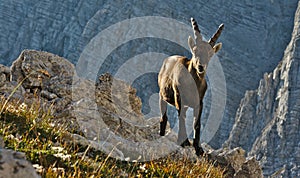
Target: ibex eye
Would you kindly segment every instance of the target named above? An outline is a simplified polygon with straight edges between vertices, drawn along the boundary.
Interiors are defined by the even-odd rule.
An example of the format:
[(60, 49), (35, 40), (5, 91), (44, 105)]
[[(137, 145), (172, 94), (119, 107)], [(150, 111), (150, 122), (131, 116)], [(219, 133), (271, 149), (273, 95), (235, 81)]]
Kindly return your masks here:
[(204, 67), (201, 65), (200, 64), (198, 68), (199, 72), (204, 72)]

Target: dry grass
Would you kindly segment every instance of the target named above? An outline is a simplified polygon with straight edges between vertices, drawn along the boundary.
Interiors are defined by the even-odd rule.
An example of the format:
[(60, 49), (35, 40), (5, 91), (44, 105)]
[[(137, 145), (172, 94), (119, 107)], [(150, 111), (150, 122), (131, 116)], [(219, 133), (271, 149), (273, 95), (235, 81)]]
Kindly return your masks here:
[(126, 162), (107, 157), (104, 153), (94, 150), (89, 147), (74, 144), (74, 145), (67, 144), (64, 140), (64, 134), (69, 133), (65, 126), (52, 123), (55, 119), (50, 115), (50, 110), (46, 111), (41, 110), (40, 103), (34, 103), (29, 106), (16, 100), (8, 99), (1, 96), (0, 105), (1, 112), (0, 115), (0, 134), (3, 138), (5, 142), (6, 148), (26, 153), (26, 157), (35, 167), (38, 173), (43, 177), (133, 177), (211, 177), (215, 178), (220, 177), (225, 177), (224, 173), (225, 169), (220, 167), (214, 166), (214, 164), (204, 159), (202, 161), (192, 162), (188, 160), (179, 160), (168, 158), (146, 162)]

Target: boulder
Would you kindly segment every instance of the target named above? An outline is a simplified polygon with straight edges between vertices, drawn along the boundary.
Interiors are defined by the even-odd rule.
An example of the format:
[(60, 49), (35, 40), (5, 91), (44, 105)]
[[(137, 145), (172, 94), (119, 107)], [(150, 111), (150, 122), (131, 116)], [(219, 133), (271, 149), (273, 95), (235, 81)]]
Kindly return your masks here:
[(67, 123), (71, 127), (77, 127), (75, 122), (72, 119), (69, 107), (71, 106), (72, 96), (72, 82), (75, 75), (75, 69), (74, 65), (67, 60), (51, 53), (32, 50), (24, 50), (14, 62), (10, 68), (10, 83), (15, 84), (13, 83), (21, 84), (19, 87), (26, 91), (18, 99), (26, 100), (24, 101), (29, 104), (35, 102), (36, 100), (40, 100), (42, 107), (46, 110), (51, 109), (54, 115), (58, 122), (63, 123)]
[(246, 154), (245, 149), (244, 151), (241, 147), (237, 147), (233, 149), (231, 149), (225, 148), (216, 150), (212, 149), (209, 145), (205, 144), (201, 144), (204, 149), (209, 160), (213, 161), (216, 164), (227, 168), (226, 175), (229, 177), (233, 177), (240, 178), (244, 177), (255, 178), (263, 178), (263, 173), (258, 161), (253, 157), (247, 157)]
[(40, 177), (36, 172), (32, 164), (25, 159), (25, 154), (20, 152), (17, 152), (12, 150), (4, 149), (0, 148), (0, 178), (21, 178), (19, 177), (26, 178), (38, 178)]

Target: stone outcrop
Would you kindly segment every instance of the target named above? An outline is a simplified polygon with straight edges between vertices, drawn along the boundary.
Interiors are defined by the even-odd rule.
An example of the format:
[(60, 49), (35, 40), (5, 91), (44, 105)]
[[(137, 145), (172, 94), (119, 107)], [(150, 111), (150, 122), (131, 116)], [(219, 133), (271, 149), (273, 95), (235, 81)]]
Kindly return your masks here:
[(300, 151), (299, 147), (300, 139), (300, 91), (300, 39), (300, 1), (295, 15), (294, 28), (291, 40), (285, 51), (284, 57), (277, 67), (270, 73), (266, 73), (261, 81), (257, 90), (250, 91), (246, 92), (245, 96), (241, 102), (236, 115), (236, 121), (230, 136), (225, 145), (231, 147), (240, 146), (250, 152), (249, 155), (255, 155), (256, 159), (259, 160), (264, 171), (264, 175), (269, 176), (300, 177)]
[(254, 178), (261, 178), (263, 177), (263, 173), (261, 168), (255, 157), (246, 157), (246, 151), (239, 147), (237, 147), (233, 149), (220, 149), (216, 150), (212, 149), (209, 145), (203, 144), (201, 145), (204, 149), (209, 160), (213, 160), (217, 165), (220, 165), (228, 168), (226, 173), (228, 177), (243, 178), (241, 177)]
[(1, 91), (5, 93), (11, 93), (11, 88), (15, 87), (18, 84), (22, 84), (17, 86), (18, 91), (14, 97), (29, 104), (41, 99), (42, 107), (46, 110), (51, 109), (58, 122), (67, 124), (71, 127), (77, 128), (77, 124), (69, 111), (68, 107), (71, 107), (72, 95), (72, 83), (75, 72), (74, 65), (67, 60), (56, 55), (50, 53), (31, 50), (25, 50), (20, 55), (13, 63), (10, 68), (10, 80), (3, 83), (11, 87)]
[[(190, 26), (189, 21), (190, 17), (194, 17), (199, 23), (201, 30), (206, 38), (210, 37), (217, 26), (221, 23), (225, 23), (225, 29), (220, 39), (223, 43), (223, 48), (219, 55), (226, 78), (227, 94), (227, 104), (222, 123), (218, 132), (210, 143), (215, 148), (219, 148), (227, 138), (234, 122), (235, 113), (239, 103), (246, 90), (256, 88), (261, 77), (264, 72), (273, 70), (282, 57), (286, 46), (289, 41), (293, 23), (294, 14), (298, 0), (282, 1), (250, 1), (246, 0), (236, 1), (221, 1), (216, 0), (208, 1), (187, 2), (179, 0), (155, 1), (142, 2), (137, 0), (131, 1), (103, 1), (93, 0), (63, 1), (59, 2), (47, 0), (39, 1), (40, 0), (20, 1), (0, 1), (0, 63), (10, 65), (23, 49), (45, 50), (67, 58), (75, 64), (84, 48), (94, 36), (108, 27), (116, 23), (130, 18), (146, 16), (160, 16), (175, 19)], [(174, 54), (190, 54), (179, 45), (166, 40), (152, 38), (152, 33), (148, 32), (148, 37), (134, 40), (120, 46), (109, 55), (99, 72), (110, 72), (113, 76), (124, 62), (137, 55), (148, 52), (159, 52), (167, 55)], [(158, 92), (155, 75), (151, 74), (145, 74), (136, 80), (137, 94), (142, 97), (144, 110), (148, 112), (147, 103), (151, 94)], [(209, 114), (209, 96), (206, 103), (204, 116)], [(139, 26), (133, 26), (130, 30), (139, 32)], [(56, 96), (43, 93), (51, 98)], [(171, 33), (171, 29), (161, 29)], [(175, 34), (174, 38), (181, 35)], [(129, 35), (130, 31), (125, 31)]]
[(19, 177), (26, 178), (38, 178), (40, 177), (36, 172), (31, 163), (26, 160), (25, 158), (25, 154), (11, 150), (3, 149), (0, 146), (0, 178), (21, 178)]

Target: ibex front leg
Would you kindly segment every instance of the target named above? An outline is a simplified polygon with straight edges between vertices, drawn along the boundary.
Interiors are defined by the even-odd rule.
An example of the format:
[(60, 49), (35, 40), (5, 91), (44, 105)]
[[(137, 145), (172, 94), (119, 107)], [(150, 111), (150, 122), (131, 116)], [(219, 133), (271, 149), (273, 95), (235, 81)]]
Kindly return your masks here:
[(203, 155), (204, 152), (199, 143), (200, 143), (200, 136), (201, 122), (201, 118), (203, 103), (201, 100), (200, 103), (199, 107), (194, 108), (194, 136), (193, 145), (195, 149), (197, 157), (198, 156)]
[(159, 103), (161, 115), (160, 124), (160, 135), (163, 136), (165, 135), (165, 132), (168, 119), (167, 116), (167, 105), (166, 101), (163, 100), (161, 95), (160, 94)]
[(181, 102), (181, 98), (179, 91), (179, 87), (174, 84), (173, 87), (174, 92), (175, 106), (178, 112), (179, 124), (179, 129), (177, 143), (182, 146), (190, 146), (190, 143), (188, 139), (186, 131), (186, 127), (185, 123), (187, 107), (184, 107), (184, 103)]
[(182, 107), (180, 114), (178, 110), (179, 126), (178, 138), (177, 143), (179, 144), (183, 147), (188, 146), (190, 146), (190, 143), (187, 136), (186, 129), (185, 121), (186, 119), (186, 115), (187, 107)]

